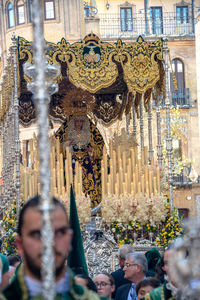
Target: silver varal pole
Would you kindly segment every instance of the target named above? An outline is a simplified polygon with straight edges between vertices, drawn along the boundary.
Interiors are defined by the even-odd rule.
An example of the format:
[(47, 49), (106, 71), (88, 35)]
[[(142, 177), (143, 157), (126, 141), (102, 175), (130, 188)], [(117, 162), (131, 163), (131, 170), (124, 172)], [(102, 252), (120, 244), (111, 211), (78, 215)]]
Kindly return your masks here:
[(167, 44), (167, 39), (164, 40), (164, 45), (163, 50), (164, 50), (165, 70), (165, 85), (166, 93), (165, 100), (166, 114), (167, 134), (166, 143), (166, 147), (168, 159), (168, 171), (169, 189), (169, 194), (171, 213), (174, 209), (173, 194), (173, 185), (172, 166), (172, 145), (171, 130), (170, 111), (170, 79), (169, 60), (169, 50)]
[(158, 95), (157, 94), (156, 108), (157, 124), (157, 154), (158, 164), (161, 168), (162, 165), (163, 159), (162, 147), (161, 130), (161, 119), (160, 104), (160, 100)]
[(16, 34), (13, 34), (12, 39), (12, 49), (13, 69), (13, 73), (14, 93), (14, 114), (15, 118), (14, 118), (15, 148), (15, 152), (16, 172), (16, 207), (17, 217), (19, 216), (20, 206), (20, 148), (19, 129), (19, 111), (18, 92), (18, 84), (17, 65), (17, 39), (15, 35)]
[(151, 164), (152, 159), (154, 155), (153, 146), (152, 130), (152, 110), (151, 101), (149, 101), (148, 104), (148, 133), (149, 149), (149, 164)]
[(51, 214), (53, 209), (50, 194), (50, 167), (49, 169), (50, 161), (50, 144), (48, 136), (49, 123), (48, 118), (48, 109), (49, 99), (45, 75), (47, 65), (45, 61), (44, 47), (45, 45), (43, 33), (43, 20), (41, 8), (41, 0), (33, 0), (33, 32), (34, 40), (33, 44), (34, 50), (34, 54), (35, 74), (34, 83), (35, 87), (34, 94), (35, 103), (37, 108), (37, 112), (39, 132), (39, 137), (38, 142), (39, 146), (40, 166), (40, 175), (41, 197), (41, 207), (40, 205), (42, 216), (42, 233), (41, 233), (43, 249), (42, 256), (42, 286), (43, 284), (42, 295), (43, 299), (49, 300), (53, 300), (55, 297), (54, 253), (53, 249), (54, 237), (52, 226)]

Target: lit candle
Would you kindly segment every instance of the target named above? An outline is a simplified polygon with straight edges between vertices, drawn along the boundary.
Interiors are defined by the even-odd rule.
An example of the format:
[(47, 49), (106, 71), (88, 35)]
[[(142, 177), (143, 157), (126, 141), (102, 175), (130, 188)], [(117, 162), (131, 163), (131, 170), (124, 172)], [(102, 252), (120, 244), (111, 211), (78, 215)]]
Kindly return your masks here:
[(154, 194), (156, 197), (157, 193), (156, 181), (156, 177), (153, 177), (153, 182)]
[(156, 171), (157, 185), (157, 189), (159, 195), (160, 193), (160, 168), (158, 167), (157, 166)]

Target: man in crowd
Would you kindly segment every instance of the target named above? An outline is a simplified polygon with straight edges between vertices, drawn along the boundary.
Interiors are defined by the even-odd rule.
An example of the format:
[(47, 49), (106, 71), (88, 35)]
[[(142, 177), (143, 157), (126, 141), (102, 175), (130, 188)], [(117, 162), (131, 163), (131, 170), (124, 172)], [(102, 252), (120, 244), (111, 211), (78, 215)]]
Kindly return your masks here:
[(110, 299), (112, 298), (112, 293), (113, 293), (115, 289), (115, 285), (114, 278), (109, 274), (105, 272), (103, 272), (95, 276), (94, 281), (95, 284), (97, 288), (97, 293), (102, 296), (106, 297)]
[(124, 273), (123, 269), (126, 257), (127, 254), (133, 252), (134, 252), (134, 247), (130, 245), (126, 244), (119, 248), (118, 256), (119, 264), (120, 268), (114, 272), (111, 273), (111, 274), (115, 281), (115, 292), (113, 293), (113, 297), (114, 297), (118, 288), (122, 285), (130, 283), (130, 282), (128, 279), (124, 278), (125, 273)]
[[(37, 298), (38, 299), (42, 299), (41, 270), (42, 244), (41, 237), (41, 229), (42, 225), (41, 218), (41, 213), (39, 209), (40, 201), (39, 195), (26, 202), (20, 213), (18, 225), (18, 235), (16, 239), (16, 242), (20, 256), (22, 257), (23, 263), (19, 268), (16, 275), (11, 283), (3, 292), (1, 299), (16, 300)], [(54, 210), (52, 214), (52, 221), (54, 233), (55, 270), (56, 284), (56, 295), (58, 299), (74, 299), (97, 300), (101, 299), (98, 295), (76, 284), (70, 270), (66, 270), (66, 260), (71, 247), (72, 232), (69, 228), (68, 220), (65, 208), (61, 202), (54, 198), (53, 199)]]
[(125, 274), (125, 278), (129, 280), (131, 283), (122, 286), (118, 288), (115, 298), (115, 300), (135, 300), (137, 299), (136, 290), (136, 284), (145, 278), (148, 268), (147, 260), (144, 254), (135, 252), (127, 254), (123, 270), (124, 270)]
[(153, 290), (143, 298), (146, 300), (166, 300), (171, 299), (169, 300), (174, 300), (179, 298), (177, 288), (175, 287), (176, 283), (174, 281), (174, 277), (173, 279), (169, 277), (170, 272), (170, 257), (175, 254), (174, 253), (173, 246), (170, 246), (165, 250), (164, 255), (164, 263), (163, 270), (164, 270), (166, 274), (165, 277), (165, 281), (163, 285)]

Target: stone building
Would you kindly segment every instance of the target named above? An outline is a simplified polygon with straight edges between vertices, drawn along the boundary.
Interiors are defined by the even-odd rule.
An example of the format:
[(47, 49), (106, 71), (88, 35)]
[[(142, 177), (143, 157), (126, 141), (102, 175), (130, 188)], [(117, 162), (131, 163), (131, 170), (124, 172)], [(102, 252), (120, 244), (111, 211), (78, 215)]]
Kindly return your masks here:
[[(198, 71), (196, 67), (196, 63), (199, 59), (197, 55), (200, 36), (199, 21), (196, 26), (196, 40), (195, 37), (195, 25), (198, 19), (197, 14), (200, 7), (200, 0), (170, 0), (166, 1), (154, 0), (131, 0), (127, 1), (123, 0), (90, 0), (86, 1), (76, 0), (42, 0), (44, 15), (44, 34), (47, 41), (56, 43), (63, 37), (71, 43), (79, 40), (92, 31), (96, 34), (103, 40), (112, 43), (119, 38), (126, 42), (131, 41), (135, 41), (138, 36), (142, 35), (146, 41), (153, 41), (159, 38), (167, 37), (170, 51), (171, 63), (172, 67), (177, 79), (178, 91), (175, 91), (171, 81), (171, 103), (173, 107), (179, 107), (181, 125), (178, 139), (174, 140), (173, 144), (177, 156), (181, 157), (188, 161), (180, 175), (174, 177), (174, 183), (176, 187), (174, 194), (175, 206), (181, 209), (184, 214), (196, 215), (196, 204), (200, 196), (200, 176), (200, 163), (199, 140), (199, 131), (198, 104), (200, 103), (199, 92), (199, 87), (197, 91), (197, 81), (199, 77)], [(0, 73), (5, 62), (7, 53), (11, 40), (11, 36), (14, 30), (17, 36), (22, 36), (28, 40), (32, 40), (32, 0), (2, 0), (0, 8)], [(30, 131), (26, 130), (21, 130), (21, 136), (28, 139)], [(163, 120), (165, 115), (164, 107), (163, 109)]]

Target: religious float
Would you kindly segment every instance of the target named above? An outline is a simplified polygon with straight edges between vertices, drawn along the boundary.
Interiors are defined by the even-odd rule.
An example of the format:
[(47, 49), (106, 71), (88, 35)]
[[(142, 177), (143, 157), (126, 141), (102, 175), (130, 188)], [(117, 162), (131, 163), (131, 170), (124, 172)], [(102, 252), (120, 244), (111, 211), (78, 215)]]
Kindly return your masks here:
[[(172, 163), (172, 154), (170, 126), (169, 75), (170, 60), (166, 41), (146, 42), (140, 35), (136, 41), (128, 43), (118, 40), (113, 44), (102, 41), (92, 32), (81, 41), (70, 45), (64, 38), (56, 44), (45, 42), (45, 59), (47, 88), (49, 99), (49, 109), (50, 161), (49, 166), (51, 171), (50, 184), (50, 192), (64, 202), (68, 207), (71, 183), (73, 185), (83, 236), (86, 255), (91, 274), (98, 272), (99, 264), (109, 271), (117, 265), (116, 255), (118, 246), (128, 243), (133, 244), (137, 250), (144, 251), (153, 246), (164, 247), (172, 240), (182, 233), (178, 216), (173, 206)], [(36, 120), (36, 110), (37, 104), (32, 96), (37, 88), (33, 79), (36, 71), (33, 62), (33, 48), (31, 42), (20, 37), (14, 40), (1, 83), (0, 114), (3, 161), (3, 183), (1, 199), (2, 226), (4, 231), (4, 250), (7, 254), (13, 251), (12, 244), (15, 234), (16, 220), (21, 204), (29, 198), (41, 192), (40, 167), (38, 137), (36, 132), (27, 142), (19, 139), (19, 126), (30, 127)], [(168, 166), (163, 164), (160, 101), (165, 98), (167, 129), (167, 148)]]

